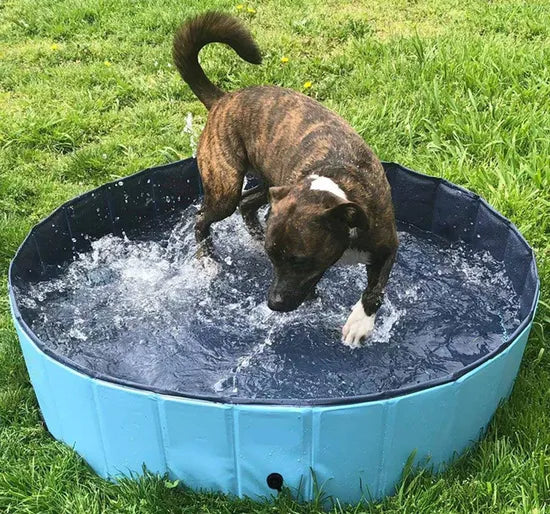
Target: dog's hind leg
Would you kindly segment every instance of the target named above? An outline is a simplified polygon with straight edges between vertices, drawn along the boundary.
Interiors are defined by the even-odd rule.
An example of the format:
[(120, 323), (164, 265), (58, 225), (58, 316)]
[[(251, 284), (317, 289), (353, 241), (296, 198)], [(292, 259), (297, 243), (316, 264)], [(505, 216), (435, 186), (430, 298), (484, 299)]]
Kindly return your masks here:
[(244, 167), (240, 169), (236, 166), (231, 166), (227, 163), (219, 170), (213, 171), (209, 160), (201, 160), (199, 164), (203, 185), (204, 195), (202, 204), (195, 225), (195, 234), (196, 240), (199, 245), (199, 253), (205, 253), (213, 257), (213, 247), (210, 235), (210, 228), (213, 223), (223, 220), (233, 214), (237, 208), (240, 200), (245, 171)]
[(224, 196), (220, 197), (214, 194), (208, 193), (205, 187), (204, 194), (204, 200), (196, 220), (195, 231), (196, 240), (199, 246), (199, 252), (203, 252), (211, 256), (213, 255), (213, 248), (210, 231), (211, 225), (228, 217), (235, 212), (239, 202), (239, 195), (231, 196)]
[(239, 205), (239, 209), (246, 226), (250, 234), (256, 239), (261, 241), (263, 238), (263, 228), (258, 218), (257, 210), (268, 202), (268, 189), (263, 183), (244, 192)]

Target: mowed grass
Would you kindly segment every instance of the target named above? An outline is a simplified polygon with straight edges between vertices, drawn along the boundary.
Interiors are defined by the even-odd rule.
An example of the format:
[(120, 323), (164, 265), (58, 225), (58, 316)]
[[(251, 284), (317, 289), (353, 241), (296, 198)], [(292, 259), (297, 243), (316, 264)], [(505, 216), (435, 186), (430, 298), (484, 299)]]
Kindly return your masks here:
[(171, 64), (171, 37), (178, 24), (187, 16), (213, 7), (237, 14), (248, 23), (264, 52), (264, 65), (255, 67), (243, 62), (227, 48), (213, 45), (201, 54), (208, 75), (225, 90), (256, 84), (275, 84), (302, 90), (308, 80), (313, 85), (306, 92), (346, 117), (383, 159), (396, 161), (429, 174), (443, 176), (482, 195), (517, 225), (536, 251), (542, 286), (541, 303), (511, 400), (499, 410), (486, 438), (441, 476), (408, 475), (393, 496), (377, 504), (333, 508), (339, 512), (550, 512), (550, 363), (548, 344), (550, 313), (549, 283), (550, 199), (550, 3), (510, 1), (384, 0), (364, 1), (306, 0), (255, 1), (236, 7), (239, 2), (153, 0), (146, 2), (115, 0), (0, 0), (0, 265), (3, 278), (0, 287), (0, 512), (67, 513), (246, 512), (319, 512), (320, 502), (300, 506), (287, 495), (262, 503), (191, 492), (154, 475), (114, 485), (99, 479), (73, 451), (52, 440), (42, 425), (9, 314), (6, 281), (9, 261), (30, 227), (60, 203), (99, 184), (150, 166), (189, 156), (192, 150), (185, 117), (191, 112), (195, 136), (206, 119), (206, 111), (177, 76)]

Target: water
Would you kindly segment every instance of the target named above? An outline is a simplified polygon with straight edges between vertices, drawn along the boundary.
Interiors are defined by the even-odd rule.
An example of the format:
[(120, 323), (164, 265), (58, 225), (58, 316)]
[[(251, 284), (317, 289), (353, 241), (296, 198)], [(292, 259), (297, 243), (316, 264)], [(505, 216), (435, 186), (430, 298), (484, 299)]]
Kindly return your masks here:
[(18, 294), (21, 311), (35, 333), (56, 352), (89, 369), (137, 383), (176, 392), (254, 398), (305, 399), (352, 396), (398, 389), (449, 375), (494, 350), (518, 324), (518, 302), (502, 264), (486, 253), (476, 253), (464, 246), (449, 243), (410, 227), (400, 227), (400, 249), (373, 334), (361, 348), (353, 350), (340, 343), (341, 328), (367, 282), (364, 265), (341, 266), (330, 269), (317, 287), (317, 297), (290, 313), (278, 313), (268, 310), (266, 296), (272, 269), (261, 247), (250, 239), (238, 215), (216, 225), (213, 232), (220, 263), (196, 260), (193, 233), (195, 206), (190, 207), (178, 217), (123, 237), (109, 235), (93, 243), (93, 249), (60, 269), (54, 279), (33, 284)]
[(193, 115), (190, 111), (186, 115), (186, 120), (185, 125), (183, 129), (183, 133), (189, 136), (189, 144), (192, 153), (192, 157), (195, 157), (197, 149), (198, 144), (198, 140), (197, 133), (193, 125)]

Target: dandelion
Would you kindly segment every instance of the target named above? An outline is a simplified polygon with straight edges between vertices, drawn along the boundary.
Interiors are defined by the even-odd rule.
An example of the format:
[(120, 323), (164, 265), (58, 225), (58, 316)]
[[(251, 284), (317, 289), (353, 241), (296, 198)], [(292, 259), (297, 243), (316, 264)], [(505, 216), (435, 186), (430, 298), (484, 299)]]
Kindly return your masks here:
[(112, 65), (110, 61), (106, 60), (105, 62), (104, 60), (104, 65), (108, 67), (110, 67)]
[(312, 82), (310, 81), (308, 81), (304, 83), (303, 87), (304, 89), (308, 89), (312, 87)]
[(280, 62), (284, 64), (285, 63), (289, 62), (289, 58), (285, 56), (283, 56), (282, 58), (281, 56)]
[(247, 8), (247, 12), (251, 14), (255, 14), (256, 12), (257, 11), (253, 8), (249, 7)]
[(244, 9), (244, 5), (242, 4), (238, 4), (236, 7), (237, 10), (242, 10)]
[(57, 51), (59, 49), (59, 45), (55, 43), (50, 46), (50, 47), (52, 51)]

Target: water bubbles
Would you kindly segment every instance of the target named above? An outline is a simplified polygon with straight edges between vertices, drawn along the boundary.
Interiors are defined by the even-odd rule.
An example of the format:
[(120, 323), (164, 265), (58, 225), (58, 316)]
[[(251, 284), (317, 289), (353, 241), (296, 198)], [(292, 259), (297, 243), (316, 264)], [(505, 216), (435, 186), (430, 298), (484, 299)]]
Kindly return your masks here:
[(195, 157), (197, 149), (197, 133), (200, 133), (200, 127), (194, 128), (193, 125), (193, 114), (189, 111), (186, 116), (185, 123), (183, 130), (183, 132), (189, 136), (189, 144), (192, 152), (192, 156)]
[(76, 340), (81, 341), (86, 341), (88, 338), (84, 332), (80, 329), (74, 326), (70, 328), (68, 333), (70, 337)]

